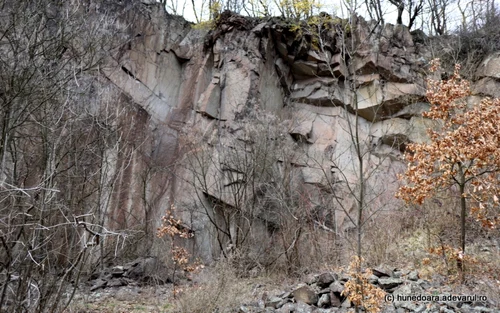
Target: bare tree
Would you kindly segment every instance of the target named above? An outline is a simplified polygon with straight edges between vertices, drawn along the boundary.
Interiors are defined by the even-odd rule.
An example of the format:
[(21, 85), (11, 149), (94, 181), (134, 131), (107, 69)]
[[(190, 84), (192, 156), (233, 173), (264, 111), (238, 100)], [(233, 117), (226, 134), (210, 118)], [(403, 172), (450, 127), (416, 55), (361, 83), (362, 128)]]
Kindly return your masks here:
[(428, 4), (430, 17), (429, 24), (430, 22), (430, 30), (438, 35), (443, 35), (447, 33), (448, 29), (448, 20), (449, 14), (448, 10), (451, 3), (451, 0), (428, 0)]
[[(283, 234), (287, 214), (297, 214), (298, 200), (294, 191), (295, 183), (290, 164), (294, 154), (289, 146), (292, 142), (277, 119), (264, 112), (257, 111), (253, 117), (243, 123), (234, 134), (224, 132), (224, 137), (214, 138), (206, 143), (207, 138), (190, 134), (186, 141), (191, 143), (187, 158), (183, 163), (189, 179), (188, 183), (194, 187), (194, 207), (189, 208), (193, 213), (203, 215), (214, 230), (212, 235), (219, 251), (213, 255), (216, 259), (219, 252), (225, 257), (245, 256), (246, 264), (240, 264), (248, 269), (256, 266), (266, 268), (275, 264), (283, 256), (290, 267), (293, 262), (291, 255), (301, 234), (295, 232), (290, 239)], [(282, 249), (276, 249), (276, 241)], [(200, 141), (193, 138), (202, 138)]]
[(424, 10), (424, 4), (425, 4), (424, 0), (411, 0), (407, 1), (401, 0), (389, 0), (389, 2), (397, 8), (397, 16), (396, 23), (402, 26), (403, 22), (403, 16), (406, 11), (408, 21), (406, 25), (410, 30), (415, 24), (417, 17), (423, 14)]
[(1, 138), (0, 143), (0, 280), (0, 308), (12, 312), (55, 312), (69, 303), (73, 294), (65, 295), (68, 281), (77, 281), (89, 260), (90, 252), (108, 236), (118, 237), (122, 234), (104, 228), (102, 210), (106, 203), (113, 183), (109, 152), (124, 130), (119, 128), (117, 111), (106, 108), (106, 104), (116, 106), (116, 94), (110, 97), (114, 103), (103, 103), (102, 92), (106, 87), (96, 78), (103, 60), (118, 42), (125, 40), (111, 15), (96, 13), (96, 2), (82, 4), (56, 0), (18, 1), (2, 0), (0, 4), (0, 119)]
[[(327, 163), (320, 157), (309, 156), (317, 161), (318, 167), (322, 170), (335, 204), (336, 216), (343, 215), (353, 232), (352, 236), (343, 234), (335, 229), (337, 234), (349, 242), (358, 261), (356, 272), (361, 275), (362, 260), (370, 247), (366, 247), (366, 229), (378, 215), (395, 208), (397, 204), (392, 201), (397, 179), (393, 171), (393, 191), (388, 183), (381, 187), (377, 182), (381, 177), (391, 177), (383, 170), (392, 157), (397, 160), (391, 165), (396, 167), (402, 156), (401, 152), (408, 137), (398, 131), (394, 132), (384, 118), (387, 114), (383, 106), (376, 103), (371, 104), (371, 114), (366, 114), (367, 103), (376, 99), (375, 95), (382, 91), (377, 87), (378, 79), (387, 84), (390, 79), (379, 71), (375, 63), (369, 73), (362, 72), (360, 50), (373, 43), (377, 44), (377, 38), (382, 32), (384, 26), (377, 23), (367, 23), (356, 15), (356, 8), (351, 6), (348, 10), (352, 13), (346, 27), (340, 23), (336, 27), (337, 40), (341, 46), (337, 59), (345, 71), (342, 82), (337, 83), (343, 87), (344, 97), (334, 94), (330, 95), (334, 99), (340, 98), (344, 101), (332, 101), (332, 106), (338, 105), (342, 108), (340, 116), (336, 145), (326, 157)], [(328, 61), (329, 53), (327, 43), (328, 38), (323, 37), (323, 23), (317, 23), (320, 50)], [(338, 69), (326, 63), (332, 77), (338, 77)], [(357, 294), (366, 292), (359, 280)], [(371, 80), (375, 74), (375, 85), (366, 84), (365, 79)], [(374, 60), (382, 56), (375, 52)], [(386, 151), (392, 151), (392, 155)]]

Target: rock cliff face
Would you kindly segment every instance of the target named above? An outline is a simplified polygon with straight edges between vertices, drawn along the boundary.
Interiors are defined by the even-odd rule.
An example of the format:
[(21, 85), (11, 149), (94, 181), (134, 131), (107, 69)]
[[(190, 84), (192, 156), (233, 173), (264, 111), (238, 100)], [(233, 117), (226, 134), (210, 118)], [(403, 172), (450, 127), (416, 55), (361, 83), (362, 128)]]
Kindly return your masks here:
[[(115, 56), (104, 71), (105, 76), (138, 106), (137, 112), (129, 116), (131, 123), (139, 125), (132, 135), (141, 138), (141, 149), (135, 150), (126, 170), (130, 173), (119, 182), (120, 193), (109, 211), (109, 221), (119, 228), (135, 223), (149, 224), (153, 230), (166, 210), (175, 207), (176, 213), (195, 234), (190, 246), (196, 254), (208, 260), (248, 243), (250, 255), (268, 255), (279, 233), (292, 233), (289, 244), (296, 238), (293, 234), (299, 220), (327, 233), (339, 234), (353, 227), (348, 217), (356, 210), (355, 193), (360, 188), (365, 188), (369, 212), (389, 211), (399, 206), (393, 195), (397, 185), (396, 174), (403, 170), (402, 153), (407, 143), (425, 141), (429, 122), (420, 116), (426, 110), (424, 78), (426, 65), (430, 56), (422, 42), (416, 43), (406, 27), (389, 25), (381, 26), (359, 19), (350, 23), (326, 16), (321, 27), (295, 27), (280, 20), (254, 20), (224, 12), (212, 30), (198, 29), (181, 18), (167, 15), (155, 4), (143, 4), (141, 12), (134, 13), (131, 34), (134, 39)], [(482, 82), (476, 89), (478, 94), (497, 95), (499, 55), (492, 55), (478, 71)]]

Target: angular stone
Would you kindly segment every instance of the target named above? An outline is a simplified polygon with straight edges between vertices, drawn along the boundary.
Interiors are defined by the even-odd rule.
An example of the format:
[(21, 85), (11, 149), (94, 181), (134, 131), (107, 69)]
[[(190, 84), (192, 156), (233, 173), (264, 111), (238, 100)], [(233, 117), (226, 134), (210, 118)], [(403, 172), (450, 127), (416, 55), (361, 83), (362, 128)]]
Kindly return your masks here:
[(291, 303), (286, 303), (280, 308), (275, 311), (278, 313), (286, 313), (295, 312), (296, 306), (295, 304)]
[(415, 311), (413, 312), (418, 313), (424, 312), (427, 308), (428, 307), (424, 304), (420, 304), (421, 305), (417, 305), (419, 306), (413, 310)]
[(379, 118), (381, 112), (380, 107), (383, 100), (383, 92), (379, 81), (373, 81), (370, 83), (360, 87), (356, 89), (357, 108), (358, 114), (368, 121), (374, 121)]
[(499, 98), (500, 96), (500, 82), (496, 79), (494, 79), (490, 77), (485, 77), (475, 82), (472, 87), (472, 93), (475, 95), (490, 96), (488, 97)]
[(347, 101), (346, 95), (341, 87), (337, 84), (335, 79), (331, 78), (318, 78), (314, 79), (310, 79), (297, 82), (292, 86), (292, 91), (289, 99), (296, 102), (308, 103), (323, 106), (332, 106), (343, 105), (343, 103)]
[(476, 76), (480, 78), (489, 77), (493, 78), (500, 79), (500, 52), (494, 52), (486, 57), (477, 69), (476, 72)]
[(308, 275), (305, 279), (305, 281), (308, 285), (312, 285), (315, 284), (318, 280), (318, 275), (314, 275), (316, 274), (312, 275)]
[(326, 308), (331, 306), (331, 300), (329, 294), (323, 294), (318, 300), (317, 306), (321, 308)]
[(385, 264), (382, 264), (372, 269), (373, 274), (380, 278), (385, 277), (391, 277), (393, 272), (393, 268)]
[(378, 279), (379, 279), (377, 276), (372, 274), (368, 279), (368, 281), (370, 284), (374, 284), (374, 285), (378, 283)]
[(219, 111), (221, 99), (221, 92), (220, 87), (218, 83), (211, 83), (207, 89), (201, 94), (198, 102), (196, 111), (204, 114), (212, 118), (219, 118)]
[(440, 306), (439, 312), (442, 313), (454, 313), (456, 312), (452, 309), (445, 307), (447, 306), (442, 306), (441, 308)]
[[(333, 73), (333, 76), (337, 78), (345, 78), (349, 76), (349, 73), (346, 65), (344, 64), (340, 64), (327, 69), (329, 72)], [(319, 67), (318, 71), (319, 71), (323, 68)], [(320, 73), (321, 72), (317, 73), (320, 74)]]
[(389, 277), (391, 278), (379, 278), (378, 283), (379, 281), (379, 286), (383, 289), (388, 290), (396, 287), (402, 284), (403, 284), (403, 280), (399, 278), (395, 278)]
[(305, 303), (301, 301), (298, 301), (295, 308), (295, 312), (298, 313), (313, 313), (314, 309), (314, 307), (310, 306), (311, 305)]
[(284, 42), (279, 41), (276, 43), (276, 47), (278, 52), (282, 57), (286, 59), (287, 55), (288, 55), (288, 51), (287, 46)]
[(417, 101), (421, 101), (425, 99), (425, 90), (420, 86), (416, 84), (390, 83), (386, 83), (382, 86), (379, 80), (374, 80), (369, 83), (359, 87), (356, 91), (357, 101), (357, 109), (359, 114), (368, 121), (375, 121), (390, 117), (401, 110), (407, 105)]
[(308, 142), (312, 135), (313, 125), (316, 115), (311, 113), (307, 111), (302, 110), (301, 112), (297, 112), (294, 116), (294, 123), (289, 133), (293, 139), (297, 141)]
[[(383, 104), (387, 106), (388, 105), (394, 106), (399, 103), (404, 105), (401, 107), (403, 107), (411, 103), (415, 103), (417, 101), (421, 101), (425, 100), (425, 91), (424, 87), (417, 84), (397, 83), (392, 82), (388, 83), (384, 86), (384, 100)], [(400, 110), (394, 110), (393, 114)]]
[(125, 272), (125, 270), (123, 266), (116, 266), (111, 269), (111, 275), (114, 277), (122, 277)]
[(258, 34), (262, 34), (264, 29), (266, 28), (268, 24), (267, 22), (262, 22), (264, 23), (260, 23), (251, 30), (251, 32)]
[(340, 295), (340, 293), (334, 292), (330, 292), (330, 306), (335, 307), (341, 307), (342, 303), (342, 298)]
[(282, 299), (277, 305), (276, 303), (276, 308), (280, 308), (284, 306), (285, 305), (290, 302), (290, 299), (286, 298)]
[(408, 301), (395, 301), (394, 304), (397, 308), (403, 308), (410, 311), (414, 311), (418, 307), (415, 303)]
[(329, 287), (322, 289), (317, 292), (318, 296), (321, 296), (322, 294), (326, 294), (331, 292)]
[(414, 270), (410, 272), (407, 276), (409, 280), (414, 281), (418, 281), (419, 277), (418, 271), (416, 270)]
[(326, 272), (327, 273), (323, 273), (318, 276), (318, 281), (315, 283), (321, 288), (325, 288), (335, 281), (335, 277), (330, 273)]
[(409, 141), (419, 143), (428, 142), (430, 141), (427, 131), (429, 129), (431, 129), (436, 126), (436, 121), (429, 119), (421, 117), (412, 117), (410, 120), (410, 129), (412, 130), (409, 136)]
[(415, 102), (417, 103), (412, 103), (404, 107), (404, 108), (392, 115), (393, 118), (398, 118), (409, 119), (416, 116), (421, 117), (423, 112), (427, 112), (430, 108), (430, 104), (425, 102)]
[(91, 285), (90, 291), (94, 291), (101, 288), (105, 288), (106, 287), (108, 282), (104, 280), (99, 279), (99, 280), (93, 282), (92, 287)]
[(283, 292), (277, 295), (279, 297), (284, 299), (287, 298), (292, 298), (293, 296), (294, 295), (290, 292), (288, 291), (284, 291), (286, 292)]
[(281, 303), (283, 299), (279, 297), (273, 296), (266, 300), (265, 303), (265, 307), (267, 307), (278, 308), (278, 304), (280, 304)]
[(292, 64), (291, 68), (293, 73), (295, 77), (300, 78), (313, 77), (317, 75), (318, 69), (318, 64), (315, 62), (299, 60), (297, 60)]
[(125, 286), (127, 285), (127, 281), (124, 279), (115, 279), (117, 278), (109, 280), (106, 286), (107, 287), (118, 287)]
[(342, 272), (341, 274), (340, 272), (339, 278), (340, 282), (344, 282), (344, 283), (348, 281), (352, 278), (348, 273)]
[(359, 86), (374, 82), (380, 80), (380, 75), (378, 74), (368, 74), (366, 75), (358, 75), (354, 78), (356, 78), (356, 84)]
[(382, 311), (380, 312), (385, 313), (396, 313), (397, 311), (397, 310), (392, 303), (388, 303), (390, 304), (384, 304), (386, 305), (382, 307)]

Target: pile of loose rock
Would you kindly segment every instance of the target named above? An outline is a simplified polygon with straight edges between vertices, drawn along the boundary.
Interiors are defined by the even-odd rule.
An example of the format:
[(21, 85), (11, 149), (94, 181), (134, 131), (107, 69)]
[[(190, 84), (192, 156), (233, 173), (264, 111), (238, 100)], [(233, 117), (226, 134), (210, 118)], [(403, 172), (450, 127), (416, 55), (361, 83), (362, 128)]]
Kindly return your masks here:
[(144, 257), (125, 264), (108, 267), (98, 272), (91, 276), (89, 281), (90, 285), (90, 291), (112, 287), (120, 287), (130, 285), (153, 284), (163, 284), (171, 282), (166, 266), (155, 257)]
[[(489, 312), (500, 312), (498, 309), (493, 309), (494, 303), (480, 295), (458, 295), (440, 282), (421, 279), (417, 271), (399, 270), (383, 265), (372, 269), (373, 274), (368, 278), (369, 283), (381, 288), (386, 292), (385, 302), (381, 312), (386, 313), (395, 313), (414, 312), (418, 313)], [(243, 313), (342, 313), (353, 312), (354, 305), (343, 293), (346, 283), (351, 277), (345, 272), (327, 272), (311, 276), (306, 282), (298, 284), (288, 290), (273, 294), (264, 293), (259, 301), (242, 305), (234, 312)], [(171, 279), (165, 266), (154, 257), (146, 257), (121, 265), (109, 267), (92, 276), (90, 280), (91, 291), (113, 287), (170, 283)], [(459, 299), (455, 296), (466, 296), (466, 299)]]
[[(492, 304), (477, 297), (469, 295), (470, 299), (463, 301), (451, 298), (458, 295), (451, 293), (450, 289), (419, 278), (418, 271), (402, 271), (394, 270), (386, 266), (381, 266), (372, 270), (373, 274), (369, 279), (370, 283), (383, 289), (387, 294), (382, 312), (391, 313), (415, 312), (420, 313), (441, 312), (445, 313), (460, 312), (500, 312), (500, 310), (490, 308)], [(322, 274), (313, 276), (308, 282), (297, 285), (289, 291), (271, 296), (264, 294), (261, 300), (255, 303), (242, 305), (237, 313), (292, 313), (333, 313), (352, 312), (354, 305), (342, 294), (345, 284), (351, 277), (345, 273), (331, 273), (327, 272)]]

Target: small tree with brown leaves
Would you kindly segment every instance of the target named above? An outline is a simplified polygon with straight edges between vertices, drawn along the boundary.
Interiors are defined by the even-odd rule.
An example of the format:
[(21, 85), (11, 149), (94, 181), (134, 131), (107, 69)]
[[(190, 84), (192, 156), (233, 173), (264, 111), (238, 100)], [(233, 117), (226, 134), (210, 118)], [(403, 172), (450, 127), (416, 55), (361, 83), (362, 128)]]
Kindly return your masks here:
[(345, 288), (342, 292), (342, 295), (347, 297), (351, 302), (355, 304), (356, 308), (363, 307), (366, 312), (371, 313), (377, 313), (381, 311), (386, 294), (381, 288), (377, 287), (369, 282), (369, 277), (373, 274), (372, 270), (366, 269), (363, 273), (361, 270), (362, 259), (357, 256), (353, 256), (348, 270), (351, 277), (345, 284)]
[(194, 233), (189, 226), (187, 226), (182, 220), (174, 218), (175, 206), (171, 205), (170, 209), (168, 209), (162, 219), (162, 224), (157, 231), (157, 237), (161, 238), (165, 236), (170, 237), (170, 243), (171, 257), (174, 264), (174, 269), (172, 277), (173, 285), (173, 293), (174, 297), (178, 294), (183, 291), (182, 288), (178, 288), (175, 278), (177, 269), (180, 269), (187, 273), (197, 272), (204, 267), (199, 260), (192, 262), (190, 262), (191, 255), (187, 249), (175, 243), (175, 239), (178, 238), (188, 239), (194, 237)]
[[(415, 143), (408, 145), (406, 156), (409, 163), (406, 173), (400, 177), (408, 183), (400, 188), (397, 196), (408, 203), (422, 204), (426, 198), (430, 197), (437, 191), (458, 186), (461, 200), (461, 256), (465, 251), (465, 222), (467, 214), (467, 202), (472, 203), (471, 213), (486, 227), (494, 229), (500, 222), (499, 200), (497, 196), (500, 190), (499, 180), (500, 162), (500, 127), (498, 123), (500, 119), (500, 99), (485, 98), (475, 105), (468, 105), (467, 101), (470, 94), (470, 82), (461, 78), (459, 72), (460, 66), (456, 65), (453, 75), (447, 80), (428, 80), (427, 98), (431, 104), (431, 110), (422, 115), (436, 121), (436, 127), (428, 130), (430, 141), (426, 143)], [(438, 71), (439, 67), (439, 60), (433, 60), (430, 72)]]

